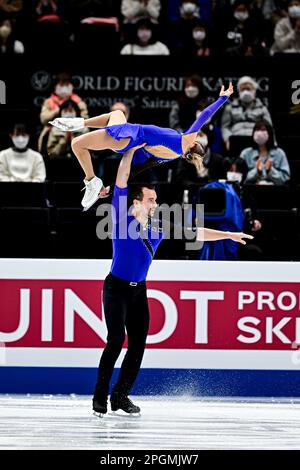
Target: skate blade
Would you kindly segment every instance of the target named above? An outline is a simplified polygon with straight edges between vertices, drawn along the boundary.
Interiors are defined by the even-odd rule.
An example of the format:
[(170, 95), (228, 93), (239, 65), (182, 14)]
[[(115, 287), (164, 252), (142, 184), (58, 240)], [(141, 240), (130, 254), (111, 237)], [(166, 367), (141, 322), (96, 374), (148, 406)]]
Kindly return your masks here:
[(98, 418), (104, 418), (104, 414), (102, 413), (98, 413), (100, 412), (93, 411), (93, 415), (97, 417)]
[(141, 413), (127, 413), (121, 410), (116, 410), (118, 411), (113, 411), (109, 413), (107, 413), (111, 416), (117, 417), (120, 418), (124, 418), (137, 419), (141, 418)]
[(84, 207), (82, 211), (83, 212), (85, 212), (89, 210), (100, 198), (99, 196), (96, 200), (97, 201), (95, 201), (91, 203), (87, 206)]

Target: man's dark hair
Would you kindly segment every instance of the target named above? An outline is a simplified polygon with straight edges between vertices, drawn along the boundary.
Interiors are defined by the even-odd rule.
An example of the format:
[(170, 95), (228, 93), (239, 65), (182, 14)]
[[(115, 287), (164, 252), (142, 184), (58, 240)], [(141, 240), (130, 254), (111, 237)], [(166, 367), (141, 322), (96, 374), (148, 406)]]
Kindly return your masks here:
[(136, 199), (140, 201), (142, 201), (143, 197), (143, 188), (146, 188), (151, 190), (155, 190), (155, 186), (151, 184), (145, 183), (146, 184), (132, 185), (130, 187), (128, 199), (129, 207), (133, 204), (133, 200)]

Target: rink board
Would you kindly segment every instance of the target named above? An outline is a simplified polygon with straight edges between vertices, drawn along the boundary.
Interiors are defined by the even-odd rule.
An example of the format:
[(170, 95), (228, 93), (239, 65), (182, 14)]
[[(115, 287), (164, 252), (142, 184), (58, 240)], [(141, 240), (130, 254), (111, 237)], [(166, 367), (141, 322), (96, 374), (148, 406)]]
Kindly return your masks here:
[[(300, 263), (269, 263), (181, 261), (154, 261), (149, 273), (147, 286), (151, 317), (150, 327), (142, 369), (132, 392), (138, 394), (178, 394), (239, 396), (300, 396)], [(102, 283), (110, 267), (110, 260), (21, 260), (1, 259), (0, 265), (0, 393), (91, 393), (95, 382), (97, 365), (105, 343), (107, 333), (102, 306)], [(126, 350), (124, 349), (117, 363), (118, 368)], [(112, 381), (116, 380), (117, 369)]]

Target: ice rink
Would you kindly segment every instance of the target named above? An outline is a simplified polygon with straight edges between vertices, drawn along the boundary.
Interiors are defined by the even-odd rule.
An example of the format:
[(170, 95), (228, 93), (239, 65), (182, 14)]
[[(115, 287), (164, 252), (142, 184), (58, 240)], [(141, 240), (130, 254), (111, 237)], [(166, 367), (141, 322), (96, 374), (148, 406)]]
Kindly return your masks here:
[(300, 399), (205, 399), (198, 397), (132, 397), (133, 401), (142, 408), (142, 417), (118, 416), (109, 413), (103, 418), (94, 417), (91, 411), (91, 397), (83, 396), (0, 395), (0, 449), (94, 449), (98, 450), (129, 449), (241, 449), (300, 449)]

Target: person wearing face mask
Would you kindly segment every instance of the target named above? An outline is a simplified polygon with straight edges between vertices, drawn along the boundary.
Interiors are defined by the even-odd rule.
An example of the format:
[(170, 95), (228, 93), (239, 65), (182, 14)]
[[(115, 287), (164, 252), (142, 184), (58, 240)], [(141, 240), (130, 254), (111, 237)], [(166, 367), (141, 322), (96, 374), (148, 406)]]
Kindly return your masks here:
[(192, 1), (187, 1), (183, 0), (181, 4), (179, 11), (180, 11), (180, 16), (176, 22), (172, 26), (169, 31), (169, 40), (171, 49), (178, 52), (188, 51), (189, 55), (191, 54), (190, 48), (192, 47), (193, 43), (193, 37), (192, 33), (194, 28), (198, 25), (200, 17), (200, 11), (199, 6), (196, 0)]
[(158, 23), (158, 19), (160, 14), (161, 4), (160, 0), (122, 0), (121, 7), (121, 12), (124, 17), (124, 23), (135, 23), (141, 19), (145, 19), (146, 18), (150, 20), (154, 23)]
[(209, 56), (211, 52), (209, 44), (209, 42), (207, 30), (204, 24), (199, 23), (199, 24), (194, 27), (192, 31), (192, 36), (193, 40), (192, 44), (191, 49), (192, 54), (198, 56)]
[(255, 124), (252, 135), (253, 141), (253, 146), (243, 150), (240, 156), (247, 164), (249, 170), (245, 182), (251, 184), (269, 184), (278, 185), (287, 183), (290, 178), (290, 170), (288, 161), (284, 150), (275, 145), (273, 128), (268, 121), (261, 121)]
[(203, 86), (202, 78), (197, 75), (193, 75), (186, 78), (184, 82), (184, 89), (182, 94), (179, 98), (177, 102), (172, 106), (169, 116), (169, 127), (174, 129), (181, 133), (185, 131), (188, 127), (190, 122), (196, 115), (198, 108), (198, 104), (201, 98), (205, 97), (205, 92)]
[(53, 120), (60, 115), (61, 105), (66, 101), (70, 99), (77, 104), (80, 110), (80, 117), (87, 119), (88, 117), (88, 112), (87, 107), (84, 101), (78, 95), (74, 93), (73, 86), (70, 75), (66, 73), (62, 73), (57, 76), (55, 87), (53, 92), (50, 97), (45, 100), (43, 104), (40, 116), (40, 119), (43, 126), (48, 126), (49, 120)]
[(189, 34), (186, 40), (182, 41), (180, 49), (178, 52), (180, 52), (182, 56), (191, 58), (197, 56), (209, 56), (211, 52), (210, 47), (210, 42), (209, 38), (208, 27), (201, 21), (197, 21), (199, 22), (195, 23)]
[(189, 20), (193, 18), (199, 18), (199, 7), (197, 3), (197, 1), (189, 0), (183, 0), (180, 9), (181, 17), (186, 20)]
[(300, 53), (300, 0), (292, 0), (288, 2), (288, 15), (277, 22), (274, 32), (274, 43), (271, 49), (271, 54), (278, 53)]
[(45, 165), (42, 155), (28, 147), (30, 136), (24, 124), (16, 124), (11, 135), (10, 135), (13, 145), (13, 146), (0, 152), (0, 181), (13, 182), (41, 182), (45, 181), (46, 175)]
[(260, 246), (260, 232), (262, 228), (262, 222), (258, 219), (257, 206), (254, 196), (243, 190), (243, 186), (247, 177), (248, 171), (248, 167), (244, 159), (240, 157), (228, 160), (228, 170), (226, 176), (227, 182), (231, 183), (238, 196), (240, 197), (244, 213), (244, 221), (243, 230), (252, 235), (255, 236), (255, 241), (251, 241), (247, 246), (239, 247), (238, 252), (238, 259), (245, 261), (256, 261), (263, 260), (263, 252)]
[(250, 76), (245, 76), (240, 78), (237, 85), (239, 97), (232, 100), (225, 108), (221, 120), (221, 127), (223, 140), (227, 150), (230, 150), (230, 138), (236, 136), (251, 137), (255, 123), (262, 120), (266, 120), (272, 124), (272, 120), (268, 109), (256, 95), (256, 92), (258, 85)]
[(156, 31), (153, 25), (150, 20), (144, 19), (137, 22), (136, 25), (135, 37), (132, 44), (127, 44), (123, 47), (121, 51), (121, 55), (169, 55), (170, 52), (166, 45), (156, 39)]
[(0, 19), (0, 54), (23, 54), (25, 50), (23, 43), (20, 41), (15, 39), (14, 31), (12, 22), (9, 18), (2, 21)]
[[(49, 134), (47, 144), (47, 153), (50, 158), (63, 156), (68, 157), (72, 156), (71, 142), (73, 137), (80, 135), (89, 131), (86, 128), (78, 131), (73, 135), (71, 132), (65, 132), (61, 130), (51, 126), (46, 128)], [(80, 108), (76, 102), (70, 99), (63, 102), (60, 108), (60, 117), (67, 118), (75, 118), (81, 116)], [(42, 140), (39, 138), (39, 151), (42, 147), (42, 142), (44, 135), (42, 135)]]
[(245, 0), (238, 0), (233, 3), (231, 13), (227, 21), (223, 18), (216, 29), (216, 34), (218, 39), (216, 42), (216, 50), (220, 55), (226, 53), (226, 55), (237, 56), (254, 55), (254, 44), (257, 40), (258, 32), (258, 20), (251, 17), (249, 3)]

